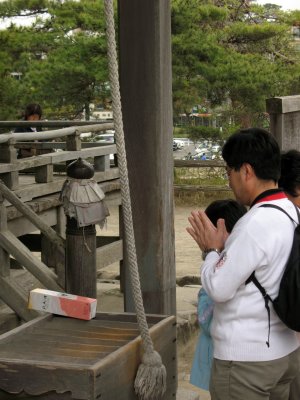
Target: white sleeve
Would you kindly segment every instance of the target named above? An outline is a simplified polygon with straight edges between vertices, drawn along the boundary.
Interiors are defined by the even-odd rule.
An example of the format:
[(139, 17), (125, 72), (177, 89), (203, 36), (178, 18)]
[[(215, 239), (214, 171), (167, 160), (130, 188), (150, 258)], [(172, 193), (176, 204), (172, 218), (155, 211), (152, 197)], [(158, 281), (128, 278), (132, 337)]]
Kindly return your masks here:
[(265, 253), (262, 247), (263, 243), (259, 245), (259, 239), (250, 234), (248, 230), (242, 229), (234, 229), (225, 244), (225, 247), (219, 258), (217, 253), (209, 253), (206, 258), (202, 266), (201, 280), (203, 287), (210, 297), (216, 302), (224, 302), (233, 298), (238, 289), (241, 285), (245, 285), (245, 282), (254, 270), (267, 263)]

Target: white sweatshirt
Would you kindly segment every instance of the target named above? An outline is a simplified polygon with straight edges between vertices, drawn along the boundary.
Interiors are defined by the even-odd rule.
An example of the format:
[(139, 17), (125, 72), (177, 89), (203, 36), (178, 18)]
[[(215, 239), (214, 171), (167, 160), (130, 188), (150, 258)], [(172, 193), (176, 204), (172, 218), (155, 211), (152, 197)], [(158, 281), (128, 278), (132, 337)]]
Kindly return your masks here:
[[(201, 281), (204, 288), (208, 294), (215, 302), (211, 331), (214, 345), (214, 357), (221, 360), (240, 361), (268, 361), (283, 357), (295, 350), (299, 345), (295, 332), (286, 327), (278, 318), (270, 302), (271, 315), (269, 348), (266, 343), (268, 336), (268, 317), (264, 300), (261, 293), (252, 282), (245, 286), (245, 282), (254, 270), (258, 280), (273, 300), (277, 296), (280, 282), (291, 248), (295, 228), (289, 218), (282, 212), (276, 209), (259, 207), (263, 202), (254, 205), (238, 222), (226, 242), (224, 250), (220, 257), (214, 252), (209, 253), (202, 267)], [(278, 205), (284, 209), (297, 221), (296, 211), (292, 203), (286, 198), (267, 202)]]

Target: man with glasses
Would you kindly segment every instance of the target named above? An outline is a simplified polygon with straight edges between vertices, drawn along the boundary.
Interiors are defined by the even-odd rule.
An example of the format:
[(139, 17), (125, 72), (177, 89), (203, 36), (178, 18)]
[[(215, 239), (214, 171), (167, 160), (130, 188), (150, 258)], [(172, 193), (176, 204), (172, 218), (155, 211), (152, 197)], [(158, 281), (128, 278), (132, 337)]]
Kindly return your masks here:
[(254, 270), (256, 277), (272, 299), (277, 297), (280, 281), (291, 249), (294, 231), (294, 226), (286, 215), (273, 208), (259, 207), (264, 203), (276, 204), (285, 210), (295, 219), (297, 218), (295, 208), (277, 184), (280, 174), (280, 150), (273, 136), (266, 131), (258, 128), (252, 128), (239, 131), (231, 136), (223, 147), (222, 156), (225, 161), (230, 186), (239, 202), (250, 207), (246, 215), (240, 219), (229, 237), (223, 220), (219, 220), (216, 229), (202, 211), (192, 213), (189, 219), (191, 226), (187, 229), (202, 251), (209, 252), (202, 267), (201, 279), (203, 287), (215, 303), (211, 332), (214, 345), (214, 358), (210, 388), (211, 400), (267, 400), (288, 400), (290, 383), (299, 371), (298, 341), (295, 334), (282, 323), (270, 305), (271, 311), (269, 323), (264, 301), (260, 292), (252, 282), (245, 284)]

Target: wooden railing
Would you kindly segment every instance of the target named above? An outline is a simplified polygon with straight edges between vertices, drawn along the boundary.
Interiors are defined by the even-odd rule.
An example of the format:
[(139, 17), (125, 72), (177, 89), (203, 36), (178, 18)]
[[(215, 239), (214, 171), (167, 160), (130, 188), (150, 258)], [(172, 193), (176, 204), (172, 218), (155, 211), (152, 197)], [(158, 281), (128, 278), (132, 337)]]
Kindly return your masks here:
[[(101, 124), (99, 125), (91, 125), (79, 127), (70, 127), (51, 131), (10, 133), (0, 135), (0, 177), (10, 189), (15, 190), (19, 188), (19, 172), (25, 169), (34, 168), (35, 174), (35, 183), (48, 183), (53, 181), (53, 166), (55, 163), (68, 162), (74, 160), (79, 157), (86, 158), (93, 158), (96, 172), (100, 171), (102, 172), (108, 169), (109, 163), (109, 154), (116, 153), (116, 149), (114, 145), (110, 148), (100, 146), (95, 143), (95, 147), (82, 149), (80, 134), (88, 132), (97, 132), (112, 128), (113, 124)], [(36, 145), (35, 141), (42, 140), (53, 140), (58, 138), (66, 138), (65, 151), (52, 153), (49, 148), (49, 153), (38, 156), (21, 159), (17, 159), (17, 143), (25, 141), (32, 147)], [(55, 143), (51, 146), (51, 142), (48, 146), (55, 148)]]
[[(66, 174), (61, 172), (55, 173), (54, 166), (60, 165), (62, 170), (72, 161), (79, 157), (86, 159), (94, 165), (95, 173), (93, 177), (106, 194), (106, 204), (121, 205), (120, 192), (119, 169), (110, 159), (112, 154), (116, 153), (116, 145), (102, 145), (98, 143), (83, 143), (80, 137), (82, 133), (90, 132), (94, 133), (114, 128), (112, 123), (69, 127), (56, 130), (39, 132), (9, 133), (0, 135), (0, 298), (24, 320), (29, 320), (38, 314), (27, 308), (28, 293), (13, 276), (11, 266), (16, 263), (30, 272), (34, 278), (44, 287), (54, 290), (63, 290), (64, 286), (65, 228), (65, 217), (59, 195), (66, 178)], [(122, 240), (118, 237), (98, 237), (100, 246), (97, 250), (97, 257), (100, 268), (123, 259)], [(19, 236), (38, 230), (41, 234), (41, 259), (34, 256), (30, 248), (24, 245)], [(17, 150), (22, 147), (49, 149), (49, 153), (22, 159), (17, 159)], [(52, 152), (54, 148), (62, 150), (57, 152)], [(54, 142), (55, 139), (66, 141)], [(30, 174), (24, 173), (29, 170)]]
[[(94, 165), (95, 173), (94, 178), (106, 194), (105, 203), (119, 206), (120, 220), (122, 222), (122, 211), (120, 193), (119, 170), (117, 166), (111, 159), (111, 155), (117, 153), (115, 144), (103, 145), (98, 143), (82, 142), (80, 135), (87, 132), (93, 133), (113, 128), (112, 124), (96, 124), (84, 126), (76, 126), (55, 130), (39, 132), (9, 133), (0, 135), (0, 298), (24, 320), (28, 320), (36, 316), (36, 312), (28, 310), (27, 305), (28, 294), (12, 274), (12, 269), (16, 264), (29, 271), (36, 280), (44, 287), (54, 290), (63, 290), (65, 273), (65, 217), (62, 205), (59, 199), (59, 194), (66, 178), (65, 169), (68, 164), (79, 157), (87, 159)], [(102, 236), (97, 236), (97, 268), (100, 269), (116, 262), (122, 263), (123, 257), (123, 243), (120, 230), (119, 236), (110, 237)], [(223, 168), (225, 164), (221, 161), (211, 161), (175, 160), (175, 168)], [(33, 250), (23, 240), (23, 235), (34, 232), (40, 231), (40, 245), (41, 259), (33, 255)], [(49, 148), (49, 153), (22, 159), (17, 158), (18, 148), (34, 148), (45, 151)], [(203, 187), (192, 186), (189, 190), (204, 190)], [(54, 172), (59, 165), (59, 173)], [(54, 153), (52, 149), (60, 149)]]
[[(215, 175), (224, 176), (226, 173), (225, 167), (226, 163), (222, 160), (174, 160), (174, 169), (179, 168), (196, 169), (205, 169), (211, 173), (213, 172)], [(201, 185), (201, 178), (199, 178), (199, 183), (191, 184), (180, 183), (174, 184), (174, 191), (175, 195), (180, 194), (184, 192), (213, 192), (217, 191), (226, 193), (231, 192), (228, 182), (224, 181), (224, 185), (218, 185), (208, 184), (207, 181), (209, 179), (205, 179), (206, 183)]]

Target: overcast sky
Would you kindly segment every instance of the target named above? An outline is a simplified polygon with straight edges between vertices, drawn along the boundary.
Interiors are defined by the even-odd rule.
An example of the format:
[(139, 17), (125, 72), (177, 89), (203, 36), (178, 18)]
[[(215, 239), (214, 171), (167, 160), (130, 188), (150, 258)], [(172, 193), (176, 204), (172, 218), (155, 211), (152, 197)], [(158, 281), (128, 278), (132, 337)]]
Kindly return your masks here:
[(292, 10), (299, 9), (300, 11), (300, 0), (268, 0), (270, 1), (264, 0), (257, 0), (257, 3), (260, 4), (264, 4), (268, 3), (275, 4), (281, 6), (283, 10)]

